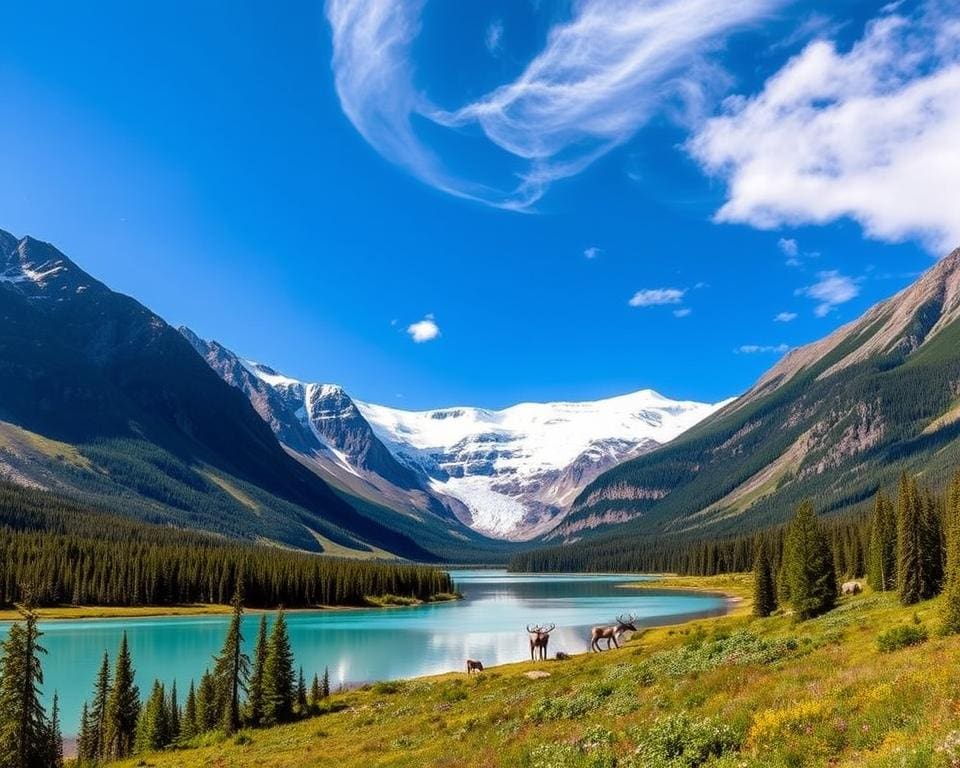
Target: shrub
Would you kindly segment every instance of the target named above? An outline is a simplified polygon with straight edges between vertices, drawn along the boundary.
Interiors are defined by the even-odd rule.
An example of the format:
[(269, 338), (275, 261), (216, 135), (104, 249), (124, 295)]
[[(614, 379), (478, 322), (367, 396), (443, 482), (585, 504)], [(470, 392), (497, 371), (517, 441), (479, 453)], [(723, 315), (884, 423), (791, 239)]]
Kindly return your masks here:
[(687, 713), (677, 713), (657, 720), (640, 738), (631, 765), (637, 768), (698, 768), (712, 760), (739, 749), (741, 739), (732, 727), (715, 718), (691, 718)]
[(877, 639), (877, 645), (880, 652), (890, 652), (911, 646), (920, 645), (928, 640), (928, 632), (923, 626), (909, 625), (901, 625), (892, 628), (880, 634)]

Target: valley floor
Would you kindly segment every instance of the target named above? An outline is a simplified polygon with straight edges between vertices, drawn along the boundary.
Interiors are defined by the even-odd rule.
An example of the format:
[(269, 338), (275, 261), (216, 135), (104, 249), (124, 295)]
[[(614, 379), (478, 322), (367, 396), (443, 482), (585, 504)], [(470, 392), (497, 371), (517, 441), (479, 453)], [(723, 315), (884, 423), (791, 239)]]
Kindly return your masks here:
[[(630, 640), (620, 651), (579, 656), (569, 660), (505, 665), (475, 676), (448, 674), (404, 682), (382, 683), (330, 697), (327, 714), (273, 729), (244, 732), (233, 738), (211, 737), (200, 747), (136, 757), (125, 766), (264, 768), (375, 766), (491, 766), (538, 768), (652, 768), (818, 766), (960, 766), (960, 637), (937, 637), (938, 600), (903, 609), (892, 594), (865, 594), (843, 599), (835, 610), (820, 618), (798, 624), (782, 615), (760, 620), (750, 617), (750, 576), (664, 580), (661, 585), (715, 590), (743, 598), (730, 616), (651, 630)], [(927, 643), (888, 653), (878, 652), (876, 637), (887, 628), (919, 622), (931, 632)]]

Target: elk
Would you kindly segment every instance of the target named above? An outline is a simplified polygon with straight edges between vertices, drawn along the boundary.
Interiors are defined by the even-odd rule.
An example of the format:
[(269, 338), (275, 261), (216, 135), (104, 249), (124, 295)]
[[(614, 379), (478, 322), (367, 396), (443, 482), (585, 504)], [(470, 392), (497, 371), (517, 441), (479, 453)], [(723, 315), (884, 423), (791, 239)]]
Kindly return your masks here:
[(612, 626), (594, 627), (591, 631), (591, 650), (598, 652), (602, 650), (599, 645), (600, 641), (605, 639), (607, 642), (606, 649), (610, 650), (612, 642), (615, 647), (619, 648), (618, 637), (628, 631), (634, 632), (638, 630), (635, 625), (636, 619), (632, 614), (628, 616), (618, 616), (616, 620), (616, 625)]
[(466, 673), (469, 675), (475, 671), (478, 672), (482, 672), (484, 669), (483, 663), (481, 661), (472, 659), (466, 659)]
[(555, 624), (541, 626), (541, 625), (532, 626), (527, 625), (531, 656), (531, 660), (539, 659), (544, 661), (547, 657), (547, 648), (550, 634), (555, 628)]

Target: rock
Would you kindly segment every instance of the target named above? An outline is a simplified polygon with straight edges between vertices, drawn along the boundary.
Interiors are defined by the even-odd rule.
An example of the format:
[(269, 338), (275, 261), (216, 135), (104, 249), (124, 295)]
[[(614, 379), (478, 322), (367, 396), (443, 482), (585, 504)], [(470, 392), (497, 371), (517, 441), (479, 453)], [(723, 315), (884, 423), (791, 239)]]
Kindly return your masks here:
[(537, 670), (533, 670), (524, 673), (524, 677), (525, 677), (531, 680), (535, 680), (542, 679), (550, 677), (550, 673), (543, 671)]

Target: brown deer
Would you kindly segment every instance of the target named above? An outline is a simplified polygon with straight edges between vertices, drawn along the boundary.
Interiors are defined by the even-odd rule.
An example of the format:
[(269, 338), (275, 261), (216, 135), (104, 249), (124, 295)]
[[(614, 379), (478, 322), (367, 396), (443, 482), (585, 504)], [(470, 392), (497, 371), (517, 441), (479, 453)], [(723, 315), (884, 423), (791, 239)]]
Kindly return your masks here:
[(481, 672), (485, 669), (481, 661), (472, 659), (466, 659), (466, 671), (468, 675), (469, 675), (475, 671), (477, 672)]
[(556, 626), (554, 623), (549, 625), (537, 625), (533, 627), (527, 624), (531, 656), (531, 660), (539, 659), (544, 661), (547, 657), (547, 650), (550, 632), (554, 630)]
[(615, 647), (619, 648), (618, 637), (628, 631), (634, 632), (638, 630), (635, 625), (636, 619), (632, 614), (625, 617), (621, 616), (617, 617), (615, 626), (594, 627), (591, 631), (591, 650), (598, 652), (602, 650), (599, 645), (600, 641), (605, 639), (607, 642), (606, 649), (610, 650), (612, 642)]

